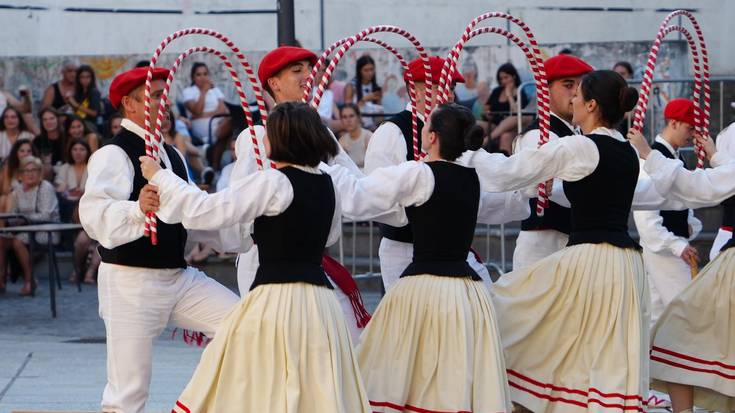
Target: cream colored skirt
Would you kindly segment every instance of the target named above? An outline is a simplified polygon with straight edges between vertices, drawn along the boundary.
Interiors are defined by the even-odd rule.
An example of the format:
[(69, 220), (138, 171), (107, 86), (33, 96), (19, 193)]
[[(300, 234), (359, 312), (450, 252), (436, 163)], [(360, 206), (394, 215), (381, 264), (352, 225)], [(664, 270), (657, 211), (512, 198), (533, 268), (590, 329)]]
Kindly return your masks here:
[(501, 345), (497, 332), (495, 312), (483, 283), (466, 278), (443, 277), (428, 275), (419, 275), (400, 278), (382, 300), (362, 335), (357, 351), (361, 370), (373, 412), (391, 412), (453, 413), (462, 412), (484, 413), (510, 412), (510, 400)]
[(332, 290), (304, 283), (262, 285), (251, 291), (235, 308), (222, 323), (213, 340), (205, 350), (194, 375), (174, 407), (176, 413), (264, 412), (273, 413), (367, 413), (370, 409), (341, 309)]
[(648, 397), (649, 297), (641, 253), (632, 249), (621, 249), (608, 244), (583, 244), (566, 248), (530, 266), (503, 276), (494, 284), (491, 294), (498, 316), (500, 332), (505, 351), (507, 372), (513, 401), (535, 412), (585, 412), (644, 411), (644, 401)]
[(652, 335), (651, 364), (652, 388), (667, 392), (666, 381), (694, 386), (694, 402), (697, 407), (724, 412), (735, 411), (735, 248), (729, 248), (720, 254), (702, 270), (692, 283), (678, 296), (669, 305), (654, 328)]

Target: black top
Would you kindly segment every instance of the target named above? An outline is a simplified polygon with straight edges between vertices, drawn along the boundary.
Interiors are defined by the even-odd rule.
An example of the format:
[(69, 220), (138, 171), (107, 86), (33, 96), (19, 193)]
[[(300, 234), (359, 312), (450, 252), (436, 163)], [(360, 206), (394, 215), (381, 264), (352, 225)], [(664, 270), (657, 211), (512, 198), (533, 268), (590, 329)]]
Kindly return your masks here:
[(723, 208), (722, 226), (731, 227), (735, 226), (735, 196), (727, 199), (722, 203)]
[(46, 156), (51, 155), (52, 164), (62, 163), (66, 160), (63, 158), (67, 155), (64, 152), (64, 141), (60, 135), (57, 139), (49, 139), (47, 136), (39, 135), (33, 140), (32, 144), (41, 156)]
[[(688, 210), (677, 211), (671, 210), (663, 210), (659, 212), (663, 219), (663, 226), (670, 232), (679, 237), (688, 238), (690, 235), (689, 230), (688, 217), (689, 213)], [(657, 150), (669, 159), (676, 159), (675, 154), (670, 151), (665, 145), (659, 142), (655, 142), (651, 147), (653, 150)], [(684, 159), (680, 157), (680, 159), (686, 167), (686, 163)]]
[[(549, 199), (549, 206), (544, 210), (544, 214), (541, 218), (536, 214), (537, 198), (533, 198), (529, 200), (531, 215), (526, 219), (521, 222), (521, 229), (525, 231), (538, 230), (555, 230), (569, 235), (571, 228), (571, 210), (554, 202)], [(550, 116), (550, 130), (560, 138), (573, 135), (576, 133), (556, 116)], [(539, 123), (536, 119), (527, 129), (526, 132), (535, 129), (539, 129)]]
[(54, 94), (51, 106), (56, 109), (59, 109), (67, 105), (67, 104), (62, 94), (59, 86), (59, 82), (58, 81), (52, 84)]
[[(165, 269), (176, 268), (186, 268), (187, 264), (184, 258), (184, 252), (187, 236), (187, 232), (181, 224), (166, 224), (157, 218), (157, 229), (158, 245), (152, 245), (149, 237), (141, 237), (134, 241), (109, 249), (100, 246), (99, 251), (103, 262), (134, 267)], [(141, 189), (149, 182), (142, 176), (139, 157), (145, 155), (145, 140), (127, 129), (123, 128), (121, 132), (113, 138), (110, 144), (118, 146), (123, 149), (132, 163), (134, 172), (133, 183), (133, 188), (129, 198), (130, 201), (137, 201)], [(169, 145), (164, 143), (163, 147), (172, 165), (173, 172), (181, 179), (188, 180), (187, 169), (179, 154)], [(161, 163), (161, 167), (165, 168), (165, 164)]]
[(289, 179), (293, 189), (293, 201), (285, 211), (275, 216), (262, 216), (255, 219), (254, 226), (253, 239), (258, 246), (259, 265), (251, 290), (262, 284), (294, 283), (303, 282), (332, 289), (321, 263), (322, 255), (328, 239), (333, 219), (335, 207), (335, 193), (330, 175), (310, 173), (294, 167), (285, 167), (278, 170)]
[(434, 175), (435, 183), (433, 193), (427, 202), (419, 206), (406, 207), (406, 211), (414, 236), (413, 260), (400, 277), (423, 274), (457, 277), (470, 277), (475, 280), (481, 279), (466, 261), (474, 236), (480, 197), (480, 188), (479, 179), (474, 169), (443, 161), (426, 162)]
[[(410, 110), (405, 110), (385, 121), (393, 123), (400, 129), (406, 144), (407, 155), (406, 157), (407, 161), (414, 160), (413, 140), (412, 129), (412, 116)], [(384, 224), (378, 224), (381, 231), (381, 235), (386, 238), (396, 241), (408, 243), (413, 243), (413, 235), (410, 224), (402, 227), (396, 227)], [(423, 126), (421, 119), (417, 119), (418, 125), (418, 135), (420, 136)], [(421, 139), (418, 139), (418, 146), (421, 150)]]
[(571, 204), (571, 231), (568, 245), (608, 243), (621, 248), (641, 248), (629, 235), (627, 223), (639, 172), (638, 156), (628, 141), (620, 141), (609, 136), (592, 134), (587, 136), (598, 148), (600, 160), (597, 167), (590, 175), (576, 182), (564, 182), (564, 190)]
[[(493, 124), (497, 125), (504, 119), (510, 115), (510, 102), (508, 101), (503, 102), (499, 100), (504, 89), (501, 85), (493, 89), (486, 103), (489, 105), (491, 111), (489, 120)], [(521, 90), (521, 109), (525, 108), (529, 103), (529, 99), (525, 92)], [(517, 99), (517, 95), (514, 92), (513, 100)]]

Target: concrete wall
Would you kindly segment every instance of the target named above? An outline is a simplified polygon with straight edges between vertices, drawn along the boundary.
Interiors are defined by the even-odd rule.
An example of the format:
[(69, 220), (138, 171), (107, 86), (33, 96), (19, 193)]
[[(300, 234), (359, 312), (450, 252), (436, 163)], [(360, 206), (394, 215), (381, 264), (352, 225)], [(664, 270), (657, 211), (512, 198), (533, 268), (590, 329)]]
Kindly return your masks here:
[[(296, 32), (305, 47), (315, 49), (370, 25), (381, 24), (395, 24), (410, 30), (428, 47), (443, 47), (454, 43), (468, 22), (485, 11), (508, 11), (526, 21), (535, 32), (540, 42), (548, 44), (623, 41), (652, 41), (661, 20), (672, 8), (693, 8), (703, 27), (711, 52), (713, 74), (735, 73), (735, 50), (726, 43), (735, 33), (731, 23), (735, 16), (735, 2), (722, 0), (617, 0), (558, 0), (517, 0), (513, 2), (490, 0), (401, 0), (324, 0), (324, 36), (320, 28), (320, 0), (296, 0)], [(272, 14), (244, 14), (253, 10), (273, 10), (278, 6), (276, 0), (213, 0), (209, 1), (179, 0), (129, 0), (121, 1), (99, 0), (5, 0), (4, 4), (10, 7), (0, 8), (0, 40), (0, 56), (119, 55), (150, 53), (165, 35), (180, 28), (192, 26), (211, 27), (229, 35), (243, 50), (254, 51), (268, 50), (276, 45), (276, 16)], [(503, 44), (505, 40), (493, 35), (474, 40), (473, 44)], [(190, 39), (175, 43), (176, 51), (193, 44)], [(493, 24), (505, 25), (505, 21), (497, 20)]]

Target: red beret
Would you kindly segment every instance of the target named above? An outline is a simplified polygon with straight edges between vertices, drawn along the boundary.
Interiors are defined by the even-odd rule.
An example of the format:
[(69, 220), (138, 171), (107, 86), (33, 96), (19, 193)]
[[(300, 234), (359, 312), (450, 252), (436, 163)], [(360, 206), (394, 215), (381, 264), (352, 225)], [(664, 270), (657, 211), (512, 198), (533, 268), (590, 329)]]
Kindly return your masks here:
[(289, 65), (296, 62), (307, 60), (313, 65), (317, 62), (317, 57), (313, 52), (299, 47), (287, 46), (281, 46), (266, 54), (261, 61), (258, 70), (258, 75), (260, 82), (263, 87), (267, 86), (267, 80)]
[[(114, 78), (110, 86), (109, 93), (109, 98), (110, 102), (115, 109), (118, 109), (122, 98), (139, 86), (145, 84), (145, 83), (149, 67), (140, 67), (129, 70), (118, 75)], [(169, 74), (169, 70), (164, 68), (154, 68), (153, 75), (153, 80), (162, 79), (166, 79)]]
[(677, 98), (668, 102), (664, 111), (664, 117), (668, 120), (675, 120), (690, 124), (691, 125), (695, 125), (694, 104), (691, 100), (683, 98)]
[[(408, 81), (407, 73), (410, 72), (415, 82), (425, 82), (426, 78), (422, 58), (417, 58), (410, 62), (408, 65), (409, 70), (403, 75), (405, 81)], [(429, 59), (433, 84), (438, 84), (440, 80), (442, 68), (446, 60), (436, 56), (430, 56)], [(465, 80), (459, 71), (455, 71), (452, 79), (454, 83), (464, 83)]]
[(554, 80), (565, 78), (575, 77), (583, 75), (593, 71), (594, 69), (580, 58), (566, 54), (561, 54), (550, 58), (545, 61), (544, 65), (548, 81), (550, 82)]

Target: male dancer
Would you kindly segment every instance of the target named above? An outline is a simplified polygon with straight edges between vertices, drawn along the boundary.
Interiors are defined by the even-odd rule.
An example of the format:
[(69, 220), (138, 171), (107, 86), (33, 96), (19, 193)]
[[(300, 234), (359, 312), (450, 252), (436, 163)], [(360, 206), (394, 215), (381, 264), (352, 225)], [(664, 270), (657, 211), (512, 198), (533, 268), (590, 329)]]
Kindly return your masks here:
[[(513, 269), (519, 269), (532, 264), (564, 248), (568, 241), (571, 222), (570, 209), (551, 201), (541, 217), (536, 215), (537, 198), (530, 199), (531, 216), (522, 222), (521, 229), (517, 239), (513, 257)], [(576, 128), (572, 126), (572, 99), (583, 76), (594, 69), (580, 58), (565, 53), (546, 59), (545, 68), (549, 84), (551, 118), (549, 140), (555, 139), (576, 134)], [(534, 121), (519, 139), (517, 145), (518, 150), (538, 147), (539, 137), (538, 121)]]
[[(81, 223), (91, 238), (99, 241), (102, 260), (98, 276), (99, 312), (105, 323), (107, 352), (107, 384), (102, 397), (102, 412), (129, 413), (143, 412), (147, 401), (151, 377), (153, 344), (169, 322), (186, 329), (200, 331), (211, 337), (223, 318), (238, 301), (236, 295), (197, 269), (187, 266), (183, 254), (188, 233), (181, 224), (171, 225), (157, 220), (158, 245), (154, 246), (144, 234), (145, 213), (157, 211), (158, 197), (155, 187), (148, 185), (141, 172), (139, 157), (145, 155), (144, 132), (144, 85), (148, 68), (136, 68), (118, 75), (110, 85), (110, 101), (123, 115), (122, 130), (111, 142), (94, 153), (89, 162), (86, 189), (79, 206)], [(183, 156), (171, 146), (163, 143), (160, 152), (162, 165), (171, 169), (183, 179), (188, 180), (187, 170)], [(152, 100), (151, 117), (156, 118), (160, 100), (169, 71), (159, 68), (154, 71), (151, 93)]]

